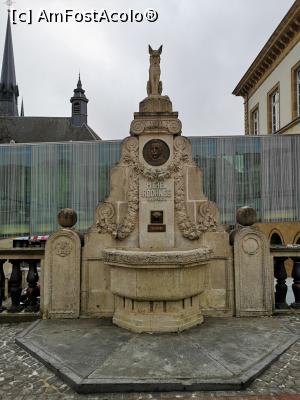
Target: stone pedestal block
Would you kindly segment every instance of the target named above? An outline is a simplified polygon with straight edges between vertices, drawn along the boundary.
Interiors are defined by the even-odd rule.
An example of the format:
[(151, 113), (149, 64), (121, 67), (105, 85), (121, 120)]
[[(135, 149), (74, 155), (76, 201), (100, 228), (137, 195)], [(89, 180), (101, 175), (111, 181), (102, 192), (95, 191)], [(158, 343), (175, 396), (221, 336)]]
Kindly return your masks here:
[(137, 333), (148, 332), (179, 332), (200, 324), (203, 322), (203, 316), (199, 307), (199, 295), (194, 296), (176, 301), (144, 301), (144, 302), (122, 297), (115, 295), (115, 312), (113, 318), (113, 323), (121, 327)]
[(234, 237), (234, 259), (235, 291), (236, 316), (267, 316), (272, 314), (273, 302), (273, 271), (268, 241), (264, 234), (252, 227), (246, 227), (237, 231)]
[(45, 252), (45, 266), (43, 274), (43, 282), (42, 286), (43, 290), (41, 302), (41, 307), (43, 318), (78, 318), (80, 311), (80, 275), (81, 253), (81, 241), (78, 233), (70, 229), (62, 229), (50, 236), (47, 242)]

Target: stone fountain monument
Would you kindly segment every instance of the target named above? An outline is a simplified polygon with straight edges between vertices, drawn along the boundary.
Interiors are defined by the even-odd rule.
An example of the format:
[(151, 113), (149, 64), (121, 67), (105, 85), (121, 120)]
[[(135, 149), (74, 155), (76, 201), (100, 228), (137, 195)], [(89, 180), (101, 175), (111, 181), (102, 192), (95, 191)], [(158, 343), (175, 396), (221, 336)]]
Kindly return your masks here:
[[(272, 307), (271, 284), (260, 271), (264, 269), (267, 251), (264, 243), (253, 230), (240, 238), (240, 246), (235, 246), (239, 262), (237, 282), (234, 272), (234, 249), (229, 243), (228, 235), (219, 223), (218, 207), (206, 198), (203, 192), (202, 173), (193, 160), (190, 140), (181, 135), (182, 125), (169, 97), (162, 94), (160, 60), (162, 49), (154, 50), (149, 46), (150, 59), (149, 78), (147, 85), (147, 97), (141, 102), (130, 127), (130, 136), (123, 140), (120, 161), (111, 171), (111, 192), (107, 199), (96, 207), (94, 223), (83, 238), (64, 221), (61, 229), (50, 237), (47, 243), (42, 299), (42, 313), (44, 318), (112, 317), (114, 324), (135, 332), (178, 332), (202, 323), (204, 316), (231, 316), (235, 314), (236, 296), (243, 296), (243, 285), (248, 285), (249, 298), (243, 307), (245, 315), (269, 315)], [(268, 281), (268, 295), (259, 297), (259, 302), (253, 304), (249, 279), (243, 280), (243, 265), (256, 276), (262, 275), (262, 294)]]
[[(49, 237), (46, 245), (41, 287), (41, 309), (43, 320), (33, 324), (16, 339), (17, 343), (43, 362), (80, 393), (113, 392), (224, 390), (243, 389), (262, 371), (298, 338), (273, 318), (241, 318), (243, 317), (272, 315), (274, 289), (272, 263), (267, 238), (255, 227), (256, 215), (253, 209), (245, 207), (238, 210), (235, 230), (229, 235), (220, 224), (217, 206), (206, 198), (203, 192), (202, 173), (192, 158), (191, 142), (181, 135), (182, 126), (168, 96), (163, 96), (160, 75), (160, 59), (162, 47), (154, 51), (149, 45), (150, 59), (149, 80), (147, 86), (148, 95), (140, 104), (130, 128), (130, 136), (123, 140), (119, 163), (111, 170), (111, 191), (107, 199), (96, 207), (93, 226), (82, 236), (73, 227), (76, 223), (76, 212), (71, 209), (63, 209), (58, 216), (60, 229)], [(205, 318), (211, 316), (228, 318)], [(153, 335), (135, 333), (149, 332)]]
[(123, 141), (120, 164), (112, 171), (112, 189), (109, 197), (96, 208), (96, 227), (98, 234), (95, 239), (94, 229), (88, 236), (87, 247), (91, 236), (93, 243), (96, 238), (102, 248), (103, 262), (110, 270), (110, 287), (115, 303), (113, 322), (121, 327), (138, 332), (180, 331), (201, 323), (203, 319), (200, 307), (200, 296), (204, 289), (207, 272), (213, 259), (214, 251), (204, 238), (205, 234), (209, 232), (226, 247), (227, 236), (218, 225), (217, 218), (218, 212), (216, 206), (203, 195), (201, 172), (192, 159), (191, 143), (181, 135), (182, 126), (177, 112), (173, 112), (172, 103), (168, 96), (162, 96), (162, 83), (160, 79), (160, 59), (162, 47), (155, 51), (149, 46), (150, 59), (149, 78), (147, 85), (148, 96), (140, 103), (139, 112), (135, 113), (130, 129), (130, 136)]

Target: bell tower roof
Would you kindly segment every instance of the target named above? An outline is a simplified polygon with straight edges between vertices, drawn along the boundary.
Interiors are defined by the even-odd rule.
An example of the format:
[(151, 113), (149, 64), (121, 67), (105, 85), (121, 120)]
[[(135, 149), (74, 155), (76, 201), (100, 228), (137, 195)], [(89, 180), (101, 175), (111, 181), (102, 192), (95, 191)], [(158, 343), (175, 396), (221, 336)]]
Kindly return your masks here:
[(77, 86), (74, 90), (74, 94), (70, 101), (72, 105), (72, 125), (77, 126), (81, 126), (85, 124), (87, 124), (87, 104), (89, 101), (85, 95), (85, 91), (82, 87), (81, 77), (79, 72), (79, 77), (78, 79)]

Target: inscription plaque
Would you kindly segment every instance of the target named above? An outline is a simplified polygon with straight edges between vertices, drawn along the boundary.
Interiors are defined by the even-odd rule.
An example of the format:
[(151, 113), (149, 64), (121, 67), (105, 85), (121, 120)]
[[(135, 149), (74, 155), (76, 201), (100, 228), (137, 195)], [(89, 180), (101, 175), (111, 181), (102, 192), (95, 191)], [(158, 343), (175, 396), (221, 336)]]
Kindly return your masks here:
[(145, 145), (143, 149), (143, 156), (146, 162), (152, 166), (160, 166), (166, 163), (168, 160), (170, 156), (170, 150), (168, 145), (163, 141), (159, 139), (153, 139), (148, 142)]
[(148, 232), (166, 232), (166, 225), (164, 224), (149, 224), (148, 227)]

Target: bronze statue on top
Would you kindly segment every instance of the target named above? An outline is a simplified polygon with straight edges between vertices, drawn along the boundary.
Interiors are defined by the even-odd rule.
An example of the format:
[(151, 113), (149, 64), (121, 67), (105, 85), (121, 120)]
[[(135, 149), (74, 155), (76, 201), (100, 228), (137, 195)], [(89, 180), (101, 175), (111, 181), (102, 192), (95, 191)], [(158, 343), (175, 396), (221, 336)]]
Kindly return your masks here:
[(158, 50), (153, 50), (149, 44), (150, 63), (149, 74), (149, 80), (147, 83), (147, 92), (148, 96), (155, 95), (161, 95), (162, 93), (162, 83), (160, 80), (161, 69), (160, 68), (160, 56), (162, 52), (162, 45), (160, 46)]

